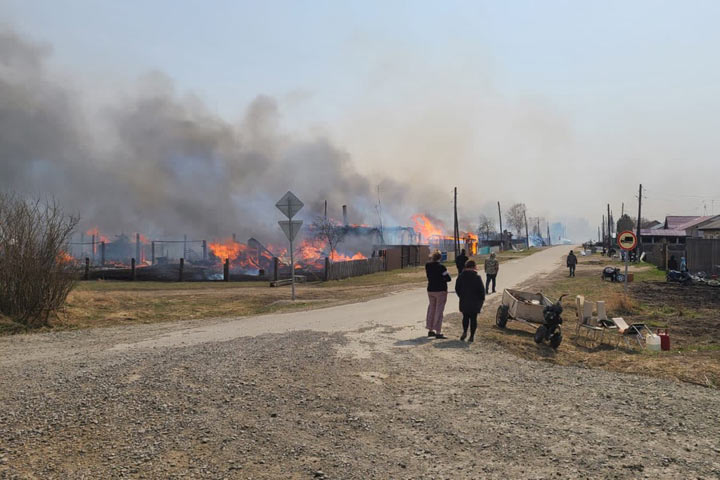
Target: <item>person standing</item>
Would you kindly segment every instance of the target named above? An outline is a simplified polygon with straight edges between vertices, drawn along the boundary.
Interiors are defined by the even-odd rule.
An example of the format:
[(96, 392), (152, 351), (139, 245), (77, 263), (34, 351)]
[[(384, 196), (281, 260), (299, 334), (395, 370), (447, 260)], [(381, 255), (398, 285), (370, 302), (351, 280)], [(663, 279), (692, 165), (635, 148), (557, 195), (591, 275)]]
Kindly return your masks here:
[(571, 277), (575, 277), (575, 270), (577, 263), (577, 258), (572, 250), (571, 250), (567, 258), (567, 266), (569, 269), (569, 276)]
[(455, 291), (459, 298), (459, 308), (463, 315), (462, 324), (463, 328), (463, 332), (460, 338), (462, 342), (467, 336), (469, 326), (470, 328), (470, 335), (467, 343), (473, 343), (477, 325), (477, 316), (480, 312), (484, 302), (486, 290), (481, 278), (477, 273), (477, 267), (475, 262), (471, 260), (466, 263), (465, 268), (456, 280)]
[(455, 263), (458, 271), (458, 275), (462, 272), (465, 267), (466, 262), (468, 261), (468, 257), (466, 255), (466, 250), (462, 248), (460, 255), (456, 256)]
[(668, 262), (668, 270), (673, 270), (677, 271), (678, 269), (678, 263), (674, 255), (671, 255), (671, 256)]
[(499, 263), (494, 252), (485, 260), (484, 267), (486, 275), (486, 282), (485, 286), (486, 290), (486, 294), (490, 294), (490, 284), (492, 280), (492, 293), (496, 293), (496, 278), (499, 271)]
[(425, 266), (428, 283), (427, 289), (429, 302), (426, 319), (426, 324), (428, 331), (428, 336), (440, 339), (448, 338), (441, 334), (444, 309), (447, 299), (448, 284), (451, 280), (450, 274), (445, 266), (440, 263), (441, 255), (438, 250), (432, 254), (430, 261)]

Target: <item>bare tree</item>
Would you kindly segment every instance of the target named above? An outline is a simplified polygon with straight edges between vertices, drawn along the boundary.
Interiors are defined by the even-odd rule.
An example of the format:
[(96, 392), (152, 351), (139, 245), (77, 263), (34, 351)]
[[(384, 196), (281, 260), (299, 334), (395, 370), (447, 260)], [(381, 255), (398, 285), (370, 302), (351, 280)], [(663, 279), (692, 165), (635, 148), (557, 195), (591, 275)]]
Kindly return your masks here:
[(485, 235), (487, 240), (489, 240), (490, 232), (495, 233), (495, 221), (491, 218), (481, 213), (479, 217), (478, 231), (478, 235)]
[(338, 246), (344, 239), (346, 232), (345, 228), (337, 222), (331, 219), (320, 216), (317, 216), (311, 225), (311, 229), (314, 233), (315, 238), (327, 244), (328, 252), (331, 261), (334, 261), (334, 256)]
[(506, 213), (507, 220), (509, 224), (512, 228), (518, 234), (518, 238), (523, 236), (523, 230), (525, 226), (525, 212), (526, 208), (523, 203), (516, 203), (509, 208)]
[(64, 304), (77, 279), (76, 270), (66, 250), (66, 245), (80, 218), (66, 215), (55, 201), (27, 200), (11, 194), (0, 194), (0, 312), (17, 322), (29, 327), (46, 326), (51, 318)]

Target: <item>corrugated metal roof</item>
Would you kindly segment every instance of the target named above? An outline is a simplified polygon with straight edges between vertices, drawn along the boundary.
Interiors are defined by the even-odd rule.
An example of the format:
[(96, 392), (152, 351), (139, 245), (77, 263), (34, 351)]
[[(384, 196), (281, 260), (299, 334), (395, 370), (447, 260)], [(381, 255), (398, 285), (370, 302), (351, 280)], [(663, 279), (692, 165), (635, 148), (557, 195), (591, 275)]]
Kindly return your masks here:
[(705, 224), (698, 227), (698, 230), (703, 230), (720, 229), (720, 216), (716, 216), (718, 217)]
[(665, 228), (669, 230), (673, 230), (678, 229), (682, 225), (691, 222), (696, 219), (701, 217), (697, 216), (667, 216), (665, 223)]
[(708, 221), (716, 217), (717, 216), (700, 216), (686, 223), (677, 226), (672, 229), (679, 230), (687, 230), (687, 229)]
[(641, 229), (641, 236), (649, 236), (672, 237), (686, 237), (686, 230), (662, 229)]

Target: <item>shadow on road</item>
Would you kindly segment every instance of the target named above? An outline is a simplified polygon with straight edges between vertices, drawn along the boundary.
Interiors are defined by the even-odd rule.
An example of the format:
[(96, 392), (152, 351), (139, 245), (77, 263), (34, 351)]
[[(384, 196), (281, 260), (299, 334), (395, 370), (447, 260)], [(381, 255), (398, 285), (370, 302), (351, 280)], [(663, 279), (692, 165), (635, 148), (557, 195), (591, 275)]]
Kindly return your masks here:
[(428, 343), (434, 339), (426, 336), (422, 336), (414, 339), (400, 340), (394, 343), (395, 346), (415, 346), (422, 345)]
[(459, 340), (452, 340), (448, 341), (438, 341), (433, 343), (433, 347), (438, 348), (444, 349), (449, 348), (468, 348), (469, 344)]

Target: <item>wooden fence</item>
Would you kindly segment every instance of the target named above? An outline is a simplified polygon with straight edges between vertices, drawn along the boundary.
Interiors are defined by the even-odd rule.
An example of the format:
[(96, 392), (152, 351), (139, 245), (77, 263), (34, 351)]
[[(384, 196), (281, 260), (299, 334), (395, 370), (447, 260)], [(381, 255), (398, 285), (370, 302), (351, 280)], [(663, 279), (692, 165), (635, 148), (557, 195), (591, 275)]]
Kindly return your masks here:
[(720, 274), (720, 239), (709, 239), (689, 238), (687, 241), (687, 264), (690, 271), (693, 272), (703, 271), (708, 274)]
[(357, 276), (375, 273), (381, 271), (385, 271), (385, 259), (381, 257), (375, 257), (366, 259), (337, 262), (332, 262), (326, 261), (325, 280), (337, 280)]

